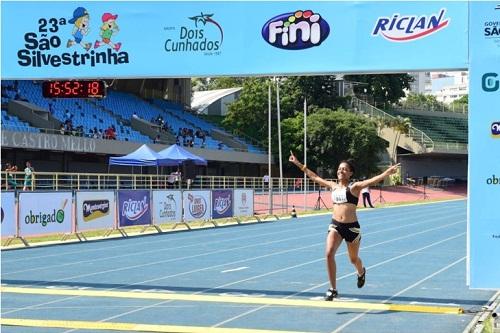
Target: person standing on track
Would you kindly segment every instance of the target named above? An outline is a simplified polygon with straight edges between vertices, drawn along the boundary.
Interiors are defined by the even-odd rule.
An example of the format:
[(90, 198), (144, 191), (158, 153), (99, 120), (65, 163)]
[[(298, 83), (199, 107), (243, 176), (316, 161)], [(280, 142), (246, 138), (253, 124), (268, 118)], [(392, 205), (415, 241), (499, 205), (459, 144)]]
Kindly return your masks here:
[(355, 266), (357, 273), (357, 284), (358, 288), (363, 288), (366, 278), (366, 270), (359, 256), (361, 233), (360, 227), (356, 213), (359, 195), (362, 188), (378, 183), (388, 176), (397, 172), (399, 164), (390, 167), (382, 173), (369, 179), (349, 184), (355, 170), (351, 160), (340, 161), (337, 172), (338, 183), (331, 182), (321, 178), (315, 173), (299, 162), (292, 152), (288, 160), (294, 164), (312, 180), (320, 185), (325, 187), (331, 190), (333, 205), (333, 211), (332, 220), (329, 226), (326, 242), (326, 256), (328, 276), (330, 283), (330, 287), (326, 293), (325, 300), (330, 301), (338, 297), (338, 293), (336, 283), (336, 266), (335, 257), (337, 250), (345, 238), (350, 262)]

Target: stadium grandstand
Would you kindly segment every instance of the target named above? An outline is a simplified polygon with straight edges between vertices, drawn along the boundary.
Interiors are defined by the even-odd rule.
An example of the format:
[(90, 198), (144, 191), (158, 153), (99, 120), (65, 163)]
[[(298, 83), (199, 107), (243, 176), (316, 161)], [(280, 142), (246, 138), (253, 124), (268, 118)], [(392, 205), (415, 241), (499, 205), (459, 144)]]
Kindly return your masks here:
[[(146, 143), (158, 151), (165, 147), (175, 143), (193, 151), (210, 162), (208, 167), (195, 167), (186, 173), (204, 176), (252, 176), (261, 177), (267, 173), (268, 159), (264, 149), (248, 138), (234, 135), (202, 117), (227, 113), (227, 105), (239, 97), (242, 88), (236, 88), (197, 92), (191, 97), (191, 83), (189, 79), (152, 79), (148, 80), (118, 80), (108, 81), (107, 97), (90, 99), (77, 98), (65, 99), (49, 99), (42, 96), (42, 81), (16, 80), (2, 80), (2, 153), (5, 160), (21, 166), (25, 160), (32, 160), (37, 167), (37, 171), (74, 172), (107, 172), (109, 157), (128, 153)], [(382, 164), (388, 164), (395, 160), (401, 161), (403, 179), (428, 176), (463, 180), (467, 179), (467, 113), (460, 113), (375, 107), (365, 95), (359, 98), (352, 96), (351, 110), (361, 112), (375, 120), (383, 118), (388, 125), (394, 118), (407, 118), (411, 124), (407, 133), (400, 133), (389, 125), (380, 131), (380, 136), (388, 142), (387, 154), (382, 157)], [(114, 173), (131, 173), (130, 168), (116, 167)], [(155, 168), (143, 168), (142, 173), (156, 173)], [(342, 93), (353, 94), (347, 89)], [(348, 82), (341, 86), (350, 87)]]
[[(398, 161), (401, 165), (402, 182), (419, 178), (422, 183), (424, 177), (463, 181), (467, 181), (468, 134), (467, 113), (461, 113), (390, 108), (378, 108), (367, 101), (366, 96), (352, 97), (352, 110), (370, 117), (382, 127), (378, 135), (388, 142), (387, 154), (382, 159), (388, 163)], [(397, 120), (407, 120), (408, 126), (406, 130), (397, 129)]]
[[(106, 172), (109, 156), (126, 154), (144, 144), (148, 144), (157, 151), (169, 145), (176, 144), (183, 146), (210, 161), (208, 168), (198, 168), (190, 173), (205, 175), (259, 175), (263, 173), (268, 160), (263, 148), (251, 143), (245, 138), (237, 137), (214, 124), (199, 117), (190, 107), (191, 97), (190, 79), (168, 79), (163, 80), (119, 80), (107, 81), (108, 88), (106, 97), (101, 99), (87, 99), (81, 98), (55, 99), (42, 97), (42, 81), (19, 80), (2, 80), (2, 150), (3, 160), (22, 165), (24, 160), (32, 160), (38, 171), (75, 172)], [(117, 167), (116, 172), (130, 173), (130, 168)], [(154, 173), (153, 168), (145, 168), (142, 173)]]

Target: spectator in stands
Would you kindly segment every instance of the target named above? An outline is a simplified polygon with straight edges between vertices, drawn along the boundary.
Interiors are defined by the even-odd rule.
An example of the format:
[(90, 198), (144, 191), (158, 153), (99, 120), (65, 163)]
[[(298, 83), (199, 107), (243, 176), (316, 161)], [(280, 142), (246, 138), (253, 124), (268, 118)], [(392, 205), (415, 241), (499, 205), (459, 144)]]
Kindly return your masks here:
[(189, 140), (189, 147), (194, 147), (194, 140), (190, 139), (192, 140)]
[(218, 150), (222, 150), (224, 146), (222, 142), (219, 142), (218, 145)]
[(89, 131), (87, 135), (88, 138), (93, 138), (94, 137), (94, 133), (92, 129), (89, 129)]
[(330, 182), (320, 177), (315, 173), (299, 162), (291, 151), (289, 160), (310, 178), (314, 182), (331, 190), (333, 205), (332, 221), (328, 229), (328, 233), (326, 241), (326, 254), (327, 268), (330, 285), (324, 299), (329, 302), (338, 297), (338, 293), (336, 287), (336, 268), (335, 257), (337, 250), (345, 238), (350, 262), (355, 266), (357, 273), (357, 287), (360, 288), (364, 287), (366, 276), (366, 270), (359, 256), (359, 252), (361, 236), (361, 232), (356, 213), (359, 195), (362, 189), (373, 184), (377, 184), (398, 171), (399, 164), (390, 167), (380, 174), (367, 180), (350, 183), (354, 172), (354, 167), (351, 161), (342, 161), (339, 165), (337, 171), (338, 182)]
[(159, 144), (161, 140), (160, 139), (160, 134), (159, 134), (154, 138), (153, 143), (158, 144)]
[(60, 134), (63, 135), (65, 134), (65, 124), (61, 124), (59, 131)]
[(134, 112), (132, 116), (132, 118), (139, 119), (139, 117), (135, 111)]
[(6, 163), (6, 167), (5, 169), (7, 176), (7, 182), (6, 187), (7, 191), (11, 187), (15, 190), (17, 187), (17, 182), (13, 173), (18, 171), (17, 166), (13, 165), (9, 164), (11, 163)]
[(83, 125), (81, 125), (77, 127), (77, 136), (82, 137), (84, 136), (84, 129)]
[(32, 188), (32, 180), (34, 169), (31, 165), (31, 163), (30, 161), (26, 161), (26, 167), (24, 170), (25, 175), (24, 180), (23, 192), (24, 191), (31, 190)]
[(367, 186), (361, 189), (361, 193), (363, 197), (363, 204), (365, 208), (367, 207), (366, 204), (367, 201), (369, 205), (369, 207), (374, 208), (374, 207), (371, 202), (370, 193), (370, 191), (369, 186)]
[(69, 110), (67, 108), (64, 115), (65, 122), (70, 121), (72, 120), (73, 116)]

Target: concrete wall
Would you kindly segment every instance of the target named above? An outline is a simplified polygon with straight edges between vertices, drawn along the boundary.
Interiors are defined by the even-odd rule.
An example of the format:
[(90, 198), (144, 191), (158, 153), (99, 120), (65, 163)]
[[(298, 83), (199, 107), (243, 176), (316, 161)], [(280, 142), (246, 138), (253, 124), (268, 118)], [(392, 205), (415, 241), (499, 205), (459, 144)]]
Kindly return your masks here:
[(399, 160), (401, 164), (401, 174), (404, 179), (408, 175), (410, 177), (428, 177), (432, 176), (447, 177), (463, 180), (467, 180), (468, 159), (468, 155), (454, 154), (425, 154), (423, 155), (417, 155), (399, 156)]
[[(1, 142), (2, 147), (29, 149), (51, 151), (61, 151), (85, 153), (112, 155), (125, 155), (135, 150), (142, 145), (142, 143), (112, 140), (96, 139), (63, 135), (22, 132), (2, 131)], [(235, 152), (197, 148), (185, 148), (195, 154), (203, 157), (209, 161), (233, 162), (259, 164), (267, 164), (267, 155), (242, 152)], [(157, 152), (168, 147), (168, 145), (154, 144), (147, 144)]]

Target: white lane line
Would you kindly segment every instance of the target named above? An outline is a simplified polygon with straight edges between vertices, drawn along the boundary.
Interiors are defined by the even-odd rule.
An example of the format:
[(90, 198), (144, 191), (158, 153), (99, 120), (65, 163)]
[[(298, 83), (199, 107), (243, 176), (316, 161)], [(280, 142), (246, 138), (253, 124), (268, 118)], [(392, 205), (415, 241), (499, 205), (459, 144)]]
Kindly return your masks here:
[[(401, 255), (397, 256), (367, 267), (367, 270), (374, 268), (399, 259), (409, 255), (426, 249), (431, 247), (442, 243), (459, 237), (464, 235), (466, 233), (460, 233), (460, 234), (447, 238), (443, 240), (432, 243), (428, 245)], [(241, 314), (218, 323), (213, 326), (218, 327), (225, 324), (237, 319), (241, 318), (247, 315), (268, 307), (268, 305), (264, 305), (255, 309), (250, 310)], [(323, 283), (285, 297), (283, 298), (289, 298), (298, 295), (302, 293), (308, 292), (322, 286), (329, 285), (329, 281)], [(338, 281), (356, 274), (355, 272), (341, 276), (336, 280)], [(320, 259), (324, 261), (324, 258)]]
[[(255, 257), (217, 265), (183, 272), (171, 275), (139, 282), (123, 286), (126, 287), (143, 284), (178, 276), (187, 275), (196, 272), (203, 271), (225, 266), (259, 259), (289, 252), (299, 251), (308, 248), (318, 246), (323, 246), (323, 242), (297, 248), (289, 249)], [(315, 260), (284, 268), (277, 271), (259, 275), (243, 280), (238, 281), (224, 285), (210, 288), (193, 294), (197, 294), (220, 288), (234, 284), (261, 277), (281, 272), (287, 270), (318, 262), (324, 260), (324, 258), (320, 258)], [(417, 235), (433, 231), (464, 222), (463, 220), (456, 222), (429, 229), (388, 240), (378, 243), (363, 247), (361, 249), (365, 249), (403, 239), (410, 238)], [(35, 308), (42, 305), (52, 304), (61, 301), (70, 300), (81, 296), (72, 296), (70, 297), (30, 306), (16, 310), (5, 312), (4, 314)], [(387, 231), (402, 228), (402, 226), (385, 229)], [(314, 286), (305, 291), (313, 290), (319, 286)], [(416, 223), (417, 224), (426, 223), (432, 220), (427, 220), (429, 221)], [(118, 289), (118, 287), (107, 289), (108, 290), (113, 290)], [(338, 256), (346, 253), (346, 251), (341, 253), (337, 253)], [(384, 230), (379, 230), (368, 234), (380, 232)], [(32, 286), (42, 284), (41, 282), (37, 284), (32, 284)], [(353, 272), (349, 276), (354, 274)], [(148, 307), (154, 307), (154, 305)], [(301, 292), (294, 294), (295, 295)]]
[[(248, 278), (207, 289), (192, 294), (194, 295), (199, 294), (230, 286), (236, 284), (250, 280), (274, 274), (320, 261), (324, 261), (324, 258), (320, 258), (315, 260), (300, 264), (286, 267), (275, 271), (262, 274)], [(462, 223), (465, 221), (459, 221), (442, 226), (400, 237), (364, 247), (363, 249), (369, 248), (401, 239), (413, 237), (415, 235), (447, 227), (447, 226)], [(102, 321), (108, 321), (140, 311), (155, 307), (157, 305), (162, 305), (171, 301), (165, 301), (150, 305), (143, 308), (134, 310), (103, 319)], [(400, 258), (429, 247), (439, 244), (443, 241), (440, 241), (424, 247), (393, 258), (393, 259), (385, 261), (370, 267), (375, 267)], [(216, 327), (230, 321), (259, 310), (269, 306), (261, 306), (243, 313), (243, 314), (214, 325)], [(320, 286), (328, 284), (329, 282), (309, 288), (304, 291), (296, 293), (284, 298), (289, 298), (298, 294), (315, 289)], [(354, 275), (356, 273), (351, 273), (339, 278), (339, 280), (345, 278), (345, 277)], [(345, 251), (336, 255), (344, 254), (347, 252)], [(458, 237), (459, 236), (454, 236), (449, 239)], [(69, 333), (68, 331), (63, 333)]]
[[(130, 266), (128, 266), (102, 271), (87, 273), (82, 275), (72, 276), (60, 279), (54, 280), (51, 282), (57, 282), (76, 278), (80, 278), (95, 275), (125, 270), (141, 267), (189, 259), (202, 256), (215, 254), (248, 248), (262, 245), (266, 245), (292, 240), (300, 239), (306, 237), (311, 237), (318, 234), (324, 233), (325, 226), (322, 226), (322, 231), (315, 233), (310, 233), (305, 236), (292, 237), (274, 241), (254, 244), (240, 247), (235, 247), (227, 249), (223, 249), (210, 252), (177, 258), (173, 258), (165, 260)], [(433, 221), (437, 221), (441, 220), (441, 217), (436, 217), (432, 219), (424, 219), (423, 221), (409, 224), (400, 225), (394, 228), (384, 229), (369, 233), (365, 233), (365, 235), (403, 228), (416, 225), (425, 224)], [(53, 267), (58, 268), (69, 265), (73, 265), (74, 263), (68, 263), (70, 264), (65, 264), (50, 266)], [(44, 270), (49, 269), (49, 265), (35, 269), (38, 270)], [(76, 263), (91, 262), (98, 261), (95, 259)], [(11, 273), (2, 273), (3, 277)], [(16, 273), (28, 271), (27, 269), (23, 271), (18, 271)], [(394, 224), (394, 220), (390, 220), (391, 224)], [(124, 254), (117, 257), (128, 256)], [(385, 224), (385, 222), (377, 223), (378, 224)], [(463, 214), (456, 214), (457, 217)], [(377, 225), (374, 222), (371, 226)], [(156, 253), (159, 251), (157, 250), (152, 251)], [(451, 217), (446, 214), (445, 213), (446, 217)], [(193, 244), (188, 246), (194, 246)]]
[[(167, 300), (139, 308), (99, 320), (99, 322), (104, 322), (142, 311), (158, 306), (162, 306), (173, 301)], [(373, 268), (398, 259), (433, 246), (439, 244), (448, 240), (453, 239), (465, 234), (464, 232), (460, 234), (431, 244), (404, 254), (392, 258), (366, 268), (368, 269)], [(242, 282), (260, 277), (277, 273), (286, 270), (305, 265), (300, 263), (300, 265), (296, 265), (283, 269), (277, 270), (277, 271), (259, 275), (252, 278), (245, 279), (231, 283), (193, 293), (193, 295), (200, 294), (208, 291), (213, 290)], [(251, 310), (247, 311), (237, 316), (216, 324), (212, 327), (217, 327), (226, 323), (247, 315), (270, 306), (262, 306)], [(420, 232), (397, 238), (392, 241), (399, 239), (412, 237), (418, 234), (443, 228), (450, 225), (454, 225), (459, 223), (463, 223), (463, 221), (457, 222)], [(312, 290), (330, 283), (325, 281), (325, 283), (309, 288), (305, 290), (286, 297), (284, 298), (289, 298), (298, 294)], [(364, 247), (364, 249), (391, 242), (390, 240)], [(354, 274), (356, 273), (350, 273), (339, 278), (338, 281)], [(62, 333), (69, 333), (75, 330), (67, 330)], [(325, 260), (321, 258), (308, 263), (316, 262), (320, 260)], [(76, 297), (70, 297), (69, 299), (78, 298)], [(13, 312), (19, 311), (24, 309), (20, 309)], [(346, 253), (345, 250), (341, 255)]]
[(242, 267), (235, 268), (233, 269), (229, 269), (221, 271), (221, 273), (225, 273), (239, 271), (244, 270), (250, 268), (246, 266), (242, 266)]
[[(28, 257), (24, 256), (18, 259), (2, 259), (4, 264), (22, 261), (24, 264), (29, 260), (41, 259), (41, 258), (45, 259), (50, 257), (67, 256), (71, 254), (79, 254), (95, 252), (101, 252), (113, 249), (131, 247), (135, 248), (143, 243), (141, 242), (132, 244), (131, 242), (126, 244), (120, 245), (101, 247), (84, 250), (72, 251), (64, 252), (60, 251), (54, 254), (50, 254)], [(206, 238), (206, 235), (200, 235), (190, 234), (185, 237), (180, 237), (174, 241), (181, 241), (192, 240), (202, 238)], [(217, 236), (224, 236), (242, 232), (241, 230), (219, 230)], [(146, 241), (149, 247), (152, 244), (159, 244), (172, 241), (169, 237), (168, 239), (152, 240), (150, 239)], [(369, 218), (376, 218), (377, 213), (384, 213), (386, 218), (391, 216), (387, 216), (388, 211), (377, 210), (375, 211), (370, 211)], [(242, 239), (253, 238), (264, 235), (270, 235), (278, 233), (284, 233), (283, 229), (279, 230), (281, 231), (264, 234), (260, 234), (256, 236), (250, 236), (239, 238)], [(427, 208), (426, 212), (421, 214), (425, 215), (435, 210), (442, 211), (442, 207), (433, 207)], [(317, 216), (308, 216), (303, 218), (308, 220), (310, 219), (315, 220), (315, 217), (322, 218), (329, 213)], [(254, 225), (246, 225), (245, 228), (260, 227), (259, 223)], [(138, 254), (145, 253), (157, 252), (158, 249), (154, 250), (138, 252)], [(271, 224), (270, 227), (282, 228), (282, 225), (275, 224)], [(123, 255), (118, 256), (108, 257), (109, 259), (123, 257)], [(302, 228), (298, 228), (296, 229), (285, 229), (290, 231), (304, 229)], [(417, 213), (421, 213), (421, 207), (414, 207), (418, 209)], [(400, 212), (391, 212), (388, 213), (393, 213), (398, 216), (400, 216)], [(395, 206), (392, 208), (406, 208), (401, 206)], [(163, 249), (162, 250), (178, 249), (178, 247), (173, 248)], [(185, 247), (194, 246), (198, 246), (198, 244), (194, 245), (189, 245)], [(314, 223), (322, 223), (318, 222), (314, 221)], [(384, 223), (376, 223), (380, 225)], [(227, 240), (219, 240), (222, 242)], [(7, 250), (4, 255), (8, 253)], [(368, 225), (372, 225), (369, 222)], [(116, 240), (120, 240), (118, 237)], [(219, 241), (213, 241), (216, 243)], [(78, 243), (73, 244), (77, 245)]]
[[(418, 281), (388, 298), (381, 302), (386, 303), (392, 299), (400, 295), (424, 282), (441, 273), (445, 271), (466, 259), (466, 256), (459, 259), (444, 267), (433, 273)], [(367, 310), (348, 321), (339, 327), (338, 327), (331, 333), (336, 333), (340, 332), (345, 328), (371, 311)]]

